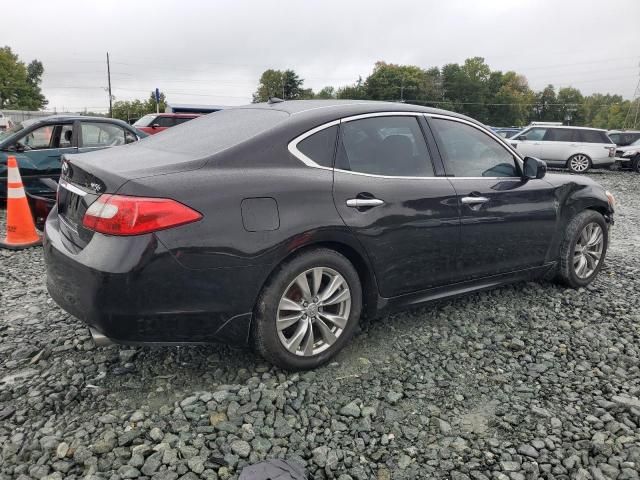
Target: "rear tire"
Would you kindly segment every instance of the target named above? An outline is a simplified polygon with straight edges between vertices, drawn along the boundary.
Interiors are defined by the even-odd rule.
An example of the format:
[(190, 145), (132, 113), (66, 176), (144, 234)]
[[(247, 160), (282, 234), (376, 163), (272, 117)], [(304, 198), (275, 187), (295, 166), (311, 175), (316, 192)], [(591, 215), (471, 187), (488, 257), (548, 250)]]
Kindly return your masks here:
[(583, 154), (575, 154), (568, 159), (567, 163), (567, 167), (571, 172), (580, 174), (586, 172), (590, 169), (592, 165), (591, 160), (587, 155)]
[(556, 279), (562, 283), (573, 288), (583, 287), (591, 283), (601, 269), (604, 262), (608, 246), (608, 227), (602, 215), (594, 210), (585, 210), (576, 215), (568, 224), (565, 231), (565, 235), (560, 247), (560, 255)]
[(255, 348), (265, 359), (282, 368), (290, 370), (302, 370), (315, 368), (327, 362), (345, 346), (355, 331), (362, 310), (362, 286), (356, 270), (347, 258), (335, 251), (323, 247), (302, 253), (283, 264), (275, 271), (262, 290), (254, 310), (253, 337)]

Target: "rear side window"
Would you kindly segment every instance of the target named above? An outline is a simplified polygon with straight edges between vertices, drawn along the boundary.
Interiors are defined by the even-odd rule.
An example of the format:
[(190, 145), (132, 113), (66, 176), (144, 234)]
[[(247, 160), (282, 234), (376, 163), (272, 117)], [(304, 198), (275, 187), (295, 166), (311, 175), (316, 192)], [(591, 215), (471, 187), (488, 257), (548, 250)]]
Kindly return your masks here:
[(552, 128), (548, 129), (543, 139), (545, 141), (567, 142), (578, 141), (578, 138), (574, 129), (564, 128)]
[(111, 147), (125, 144), (125, 132), (122, 127), (104, 122), (97, 122), (93, 123), (87, 122), (81, 122), (82, 147), (90, 148), (95, 147)]
[(423, 134), (416, 118), (411, 116), (383, 116), (351, 121), (341, 124), (341, 139), (336, 164), (336, 168), (375, 175), (421, 177), (430, 177), (434, 176), (431, 160)]
[(611, 142), (610, 141), (606, 134), (602, 132), (595, 130), (580, 130), (580, 142), (587, 143), (603, 143), (607, 144)]
[(334, 157), (338, 126), (334, 125), (313, 134), (301, 141), (297, 145), (297, 149), (307, 157), (320, 166), (329, 167), (333, 167), (333, 157)]

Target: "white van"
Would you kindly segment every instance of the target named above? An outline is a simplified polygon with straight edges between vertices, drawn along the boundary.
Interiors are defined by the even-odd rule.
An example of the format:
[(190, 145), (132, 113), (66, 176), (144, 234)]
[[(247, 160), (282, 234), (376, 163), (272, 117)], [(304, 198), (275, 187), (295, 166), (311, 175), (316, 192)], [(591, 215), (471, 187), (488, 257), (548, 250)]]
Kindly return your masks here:
[(530, 156), (539, 158), (547, 162), (549, 166), (560, 167), (565, 167), (576, 173), (586, 172), (590, 168), (600, 168), (607, 167), (615, 163), (615, 156), (616, 146), (608, 136), (605, 130), (592, 128), (554, 125), (531, 125), (508, 141), (520, 152), (522, 157)]

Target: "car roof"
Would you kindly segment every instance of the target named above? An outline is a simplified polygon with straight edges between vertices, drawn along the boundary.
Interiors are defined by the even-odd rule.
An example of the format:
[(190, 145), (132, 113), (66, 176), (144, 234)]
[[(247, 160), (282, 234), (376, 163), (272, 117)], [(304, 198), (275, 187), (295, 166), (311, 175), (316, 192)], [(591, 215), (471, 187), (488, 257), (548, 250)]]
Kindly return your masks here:
[(73, 121), (77, 120), (94, 121), (106, 121), (123, 124), (128, 124), (120, 119), (111, 118), (107, 117), (89, 116), (73, 114), (75, 115), (62, 115), (53, 115), (31, 119), (38, 123), (61, 121)]
[(529, 127), (535, 128), (558, 129), (571, 129), (590, 130), (602, 132), (608, 132), (604, 129), (595, 128), (589, 127), (576, 126), (568, 125), (530, 125)]
[(608, 133), (640, 133), (640, 130), (609, 130)]
[(457, 113), (445, 110), (406, 103), (360, 100), (290, 100), (271, 103), (259, 103), (230, 107), (225, 110), (236, 109), (256, 109), (282, 111), (289, 114), (292, 119), (303, 117), (308, 120), (325, 118), (329, 115), (335, 118), (340, 118), (357, 115), (381, 112), (410, 112), (439, 114), (464, 119), (479, 125), (483, 125), (476, 120)]
[(149, 115), (153, 115), (158, 117), (175, 117), (196, 116), (203, 116), (201, 115), (203, 114), (199, 113), (183, 112), (185, 113), (170, 113), (146, 114), (145, 116)]

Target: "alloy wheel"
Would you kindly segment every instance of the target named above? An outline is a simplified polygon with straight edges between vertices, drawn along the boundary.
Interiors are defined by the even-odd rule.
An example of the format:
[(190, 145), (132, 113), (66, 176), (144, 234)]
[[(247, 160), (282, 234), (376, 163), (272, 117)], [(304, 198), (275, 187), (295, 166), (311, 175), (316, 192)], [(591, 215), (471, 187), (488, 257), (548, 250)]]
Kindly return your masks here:
[(573, 265), (576, 276), (581, 279), (585, 279), (591, 276), (595, 272), (601, 261), (604, 244), (604, 233), (602, 227), (598, 224), (593, 222), (586, 225), (579, 236), (574, 249)]
[(575, 172), (581, 173), (588, 170), (590, 162), (588, 157), (582, 154), (578, 154), (573, 156), (570, 160), (570, 168)]
[(335, 270), (325, 267), (315, 267), (300, 274), (293, 280), (285, 290), (279, 302), (276, 319), (276, 325), (279, 339), (282, 344), (290, 353), (300, 356), (311, 356), (319, 354), (334, 344), (346, 327), (351, 310), (351, 293), (345, 278)]

